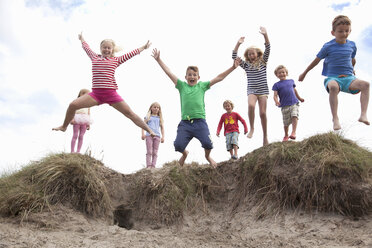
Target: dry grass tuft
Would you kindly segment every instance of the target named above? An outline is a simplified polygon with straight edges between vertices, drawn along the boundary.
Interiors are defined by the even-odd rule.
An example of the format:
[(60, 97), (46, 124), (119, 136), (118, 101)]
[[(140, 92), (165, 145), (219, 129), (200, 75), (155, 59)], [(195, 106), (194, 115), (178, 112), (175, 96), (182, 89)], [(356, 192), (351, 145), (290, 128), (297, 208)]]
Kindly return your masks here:
[(51, 205), (59, 203), (71, 205), (74, 208), (90, 216), (106, 216), (110, 214), (112, 209), (111, 202), (103, 182), (98, 176), (99, 169), (103, 166), (102, 163), (87, 155), (73, 154), (66, 154), (62, 153), (49, 156), (39, 161), (33, 162), (16, 173), (0, 178), (0, 214), (4, 216), (13, 216), (20, 215), (27, 216), (27, 213), (41, 211)]
[(334, 133), (313, 136), (301, 142), (286, 142), (274, 143), (254, 151), (245, 157), (245, 162), (241, 164), (241, 176), (239, 180), (240, 188), (244, 190), (237, 194), (235, 204), (239, 205), (244, 201), (253, 201), (260, 206), (259, 217), (288, 208), (295, 209), (302, 209), (310, 211), (320, 211), (335, 212), (343, 215), (354, 216), (366, 215), (372, 211), (372, 153), (360, 147), (353, 142), (345, 139)]
[(196, 163), (182, 167), (178, 166), (175, 161), (164, 165), (162, 170), (155, 173), (149, 170), (144, 170), (136, 173), (135, 180), (130, 190), (131, 194), (131, 202), (130, 204), (133, 209), (137, 209), (135, 218), (149, 223), (161, 223), (169, 225), (181, 221), (185, 211), (207, 210), (206, 204), (213, 201), (220, 199), (221, 189), (221, 184), (217, 171), (209, 167), (203, 167)]

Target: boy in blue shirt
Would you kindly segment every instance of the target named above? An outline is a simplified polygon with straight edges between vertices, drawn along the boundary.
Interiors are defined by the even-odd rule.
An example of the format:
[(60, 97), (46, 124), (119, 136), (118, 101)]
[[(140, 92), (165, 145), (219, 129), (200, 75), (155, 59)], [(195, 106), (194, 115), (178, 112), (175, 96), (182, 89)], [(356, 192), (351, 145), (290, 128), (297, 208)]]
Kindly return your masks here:
[(357, 48), (354, 42), (347, 39), (351, 31), (351, 20), (347, 16), (341, 15), (335, 17), (332, 23), (332, 29), (331, 34), (336, 38), (324, 44), (322, 48), (316, 57), (306, 69), (299, 77), (299, 81), (303, 81), (307, 73), (319, 63), (322, 58), (324, 62), (322, 74), (327, 77), (324, 81), (324, 85), (329, 94), (329, 99), (333, 120), (333, 129), (338, 131), (341, 127), (337, 113), (338, 105), (338, 93), (341, 91), (353, 94), (361, 93), (360, 99), (361, 105), (361, 114), (358, 121), (370, 126), (367, 116), (367, 111), (369, 99), (369, 90), (370, 86), (369, 82), (358, 79), (354, 76), (354, 66), (356, 62), (355, 57)]
[[(274, 99), (276, 106), (281, 107), (281, 111), (283, 116), (283, 120), (285, 136), (284, 135), (283, 141), (288, 141), (288, 139), (296, 140), (296, 132), (299, 115), (299, 101), (304, 102), (304, 99), (300, 97), (295, 87), (296, 87), (294, 80), (285, 78), (288, 76), (288, 71), (286, 67), (282, 65), (279, 65), (274, 72), (276, 76), (281, 80), (274, 84), (272, 88), (274, 92)], [(288, 134), (289, 124), (292, 124), (292, 131), (290, 137)], [(278, 95), (280, 100), (278, 100)]]

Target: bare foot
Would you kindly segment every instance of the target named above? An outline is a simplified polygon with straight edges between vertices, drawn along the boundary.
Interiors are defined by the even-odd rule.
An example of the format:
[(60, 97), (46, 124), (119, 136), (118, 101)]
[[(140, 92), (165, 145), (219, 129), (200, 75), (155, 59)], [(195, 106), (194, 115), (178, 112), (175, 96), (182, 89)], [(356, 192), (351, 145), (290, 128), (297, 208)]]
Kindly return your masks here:
[(267, 137), (264, 137), (263, 142), (263, 146), (270, 144), (269, 143)]
[(252, 138), (253, 137), (254, 129), (255, 128), (252, 128), (247, 135), (248, 138)]
[(341, 126), (338, 119), (334, 119), (333, 122), (333, 129), (336, 130), (340, 130), (341, 128)]
[(180, 167), (181, 166), (183, 166), (185, 161), (187, 157), (189, 152), (185, 150), (182, 154), (183, 154), (179, 160)]
[(67, 128), (65, 128), (62, 126), (54, 128), (51, 129), (55, 131), (60, 131), (65, 132)]
[(368, 117), (362, 116), (358, 119), (358, 121), (363, 123), (367, 125), (370, 125), (370, 123), (367, 118)]
[(210, 157), (207, 158), (207, 159), (210, 164), (213, 168), (217, 168), (217, 163)]

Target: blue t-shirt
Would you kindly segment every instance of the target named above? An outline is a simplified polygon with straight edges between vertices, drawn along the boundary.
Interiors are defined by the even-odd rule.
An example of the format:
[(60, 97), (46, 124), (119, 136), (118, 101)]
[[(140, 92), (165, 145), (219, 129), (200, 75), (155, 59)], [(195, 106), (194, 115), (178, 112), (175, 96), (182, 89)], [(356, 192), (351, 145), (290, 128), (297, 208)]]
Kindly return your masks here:
[[(147, 124), (150, 128), (156, 135), (160, 137), (160, 117), (158, 116), (152, 116), (151, 114), (149, 121), (148, 120)], [(149, 136), (150, 135), (146, 130), (146, 136)]]
[(277, 91), (279, 96), (280, 102), (280, 106), (278, 107), (290, 106), (295, 104), (299, 102), (295, 94), (294, 89), (296, 86), (293, 79), (288, 79), (286, 80), (282, 80), (274, 84), (272, 88), (273, 91)]
[(320, 59), (325, 59), (324, 61), (322, 75), (327, 76), (352, 75), (353, 75), (353, 70), (352, 59), (355, 58), (356, 53), (357, 49), (355, 43), (347, 39), (345, 44), (341, 44), (337, 43), (335, 39), (334, 39), (324, 44), (322, 48), (316, 56)]

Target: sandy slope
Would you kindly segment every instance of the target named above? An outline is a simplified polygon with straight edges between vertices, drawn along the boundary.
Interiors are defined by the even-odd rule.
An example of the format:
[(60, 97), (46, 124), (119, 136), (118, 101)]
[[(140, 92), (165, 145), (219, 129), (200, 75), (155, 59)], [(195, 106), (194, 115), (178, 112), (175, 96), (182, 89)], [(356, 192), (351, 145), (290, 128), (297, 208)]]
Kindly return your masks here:
[(248, 212), (241, 211), (232, 217), (222, 216), (222, 212), (214, 213), (200, 213), (190, 216), (186, 216), (182, 224), (170, 227), (144, 226), (137, 224), (133, 230), (127, 230), (113, 225), (107, 221), (90, 219), (71, 209), (61, 206), (54, 209), (52, 214), (47, 212), (30, 215), (29, 220), (19, 225), (19, 220), (2, 218), (0, 225), (0, 248), (7, 247), (111, 247), (167, 247), (171, 248), (182, 247), (304, 247), (372, 247), (372, 217), (356, 220), (337, 215), (323, 214), (318, 214), (311, 216), (307, 214), (291, 213), (268, 217), (262, 220), (257, 220)]

